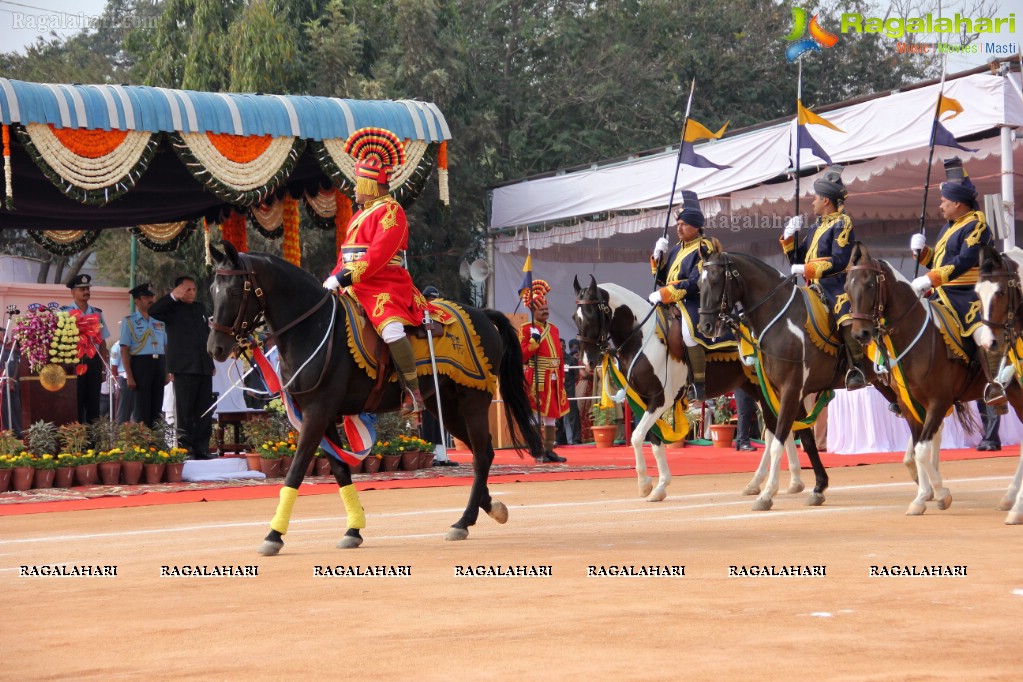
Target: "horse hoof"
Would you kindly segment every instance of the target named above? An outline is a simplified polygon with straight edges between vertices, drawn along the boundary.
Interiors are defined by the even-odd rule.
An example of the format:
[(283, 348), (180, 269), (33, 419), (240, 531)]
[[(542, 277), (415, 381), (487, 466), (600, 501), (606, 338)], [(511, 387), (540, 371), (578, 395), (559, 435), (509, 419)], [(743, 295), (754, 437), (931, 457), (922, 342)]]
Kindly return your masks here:
[(925, 512), (926, 508), (926, 504), (922, 501), (915, 501), (909, 505), (909, 507), (907, 510), (906, 515), (912, 516), (921, 515)]
[(651, 479), (647, 477), (643, 479), (640, 479), (638, 483), (639, 487), (639, 493), (640, 497), (647, 497), (652, 492), (653, 486)]
[(805, 506), (821, 506), (825, 501), (825, 495), (818, 493), (811, 493), (807, 498), (805, 502)]
[(937, 508), (940, 510), (947, 510), (951, 506), (952, 502), (952, 497), (950, 491), (946, 490), (944, 495), (941, 499), (937, 501)]
[(787, 494), (797, 494), (805, 490), (805, 485), (802, 481), (795, 483), (791, 484), (787, 491), (786, 490)]
[(336, 545), (336, 548), (341, 549), (352, 549), (360, 547), (363, 543), (364, 539), (360, 536), (352, 536), (346, 535), (341, 538)]
[(1019, 525), (1023, 524), (1023, 513), (1019, 512), (1012, 512), (1007, 515), (1005, 522), (1006, 525)]
[(491, 504), (491, 508), (489, 512), (487, 512), (490, 517), (500, 524), (503, 524), (507, 522), (509, 516), (507, 507), (500, 501), (496, 500), (492, 500)]
[(457, 541), (466, 540), (468, 537), (468, 530), (455, 527), (451, 527), (445, 536), (445, 541)]
[(753, 484), (748, 484), (742, 493), (745, 496), (753, 496), (760, 495), (761, 491), (760, 487)]
[(773, 506), (773, 500), (769, 499), (758, 498), (754, 503), (752, 507), (752, 511), (766, 511), (770, 510)]
[(264, 541), (258, 550), (258, 554), (265, 556), (276, 556), (283, 547), (283, 542)]
[(651, 502), (658, 502), (663, 501), (666, 497), (666, 492), (663, 486), (658, 486), (646, 497), (646, 501)]
[(1008, 497), (1004, 497), (999, 503), (996, 508), (999, 511), (1009, 511), (1013, 506), (1014, 502), (1013, 498)]

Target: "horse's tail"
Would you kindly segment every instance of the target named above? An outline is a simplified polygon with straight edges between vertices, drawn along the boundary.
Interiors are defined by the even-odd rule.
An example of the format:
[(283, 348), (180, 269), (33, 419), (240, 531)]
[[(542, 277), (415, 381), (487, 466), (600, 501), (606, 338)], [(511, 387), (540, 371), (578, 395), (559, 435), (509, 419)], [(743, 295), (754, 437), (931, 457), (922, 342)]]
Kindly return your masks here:
[(521, 451), (523, 440), (532, 457), (542, 457), (544, 450), (543, 441), (532, 419), (532, 411), (526, 390), (522, 354), (517, 331), (504, 314), (490, 309), (483, 311), (497, 329), (505, 346), (500, 363), (499, 372), (500, 390), (510, 434), (517, 450)]
[(972, 413), (962, 402), (956, 401), (954, 404), (955, 416), (964, 433), (971, 435), (978, 432), (979, 428), (977, 421), (973, 418)]

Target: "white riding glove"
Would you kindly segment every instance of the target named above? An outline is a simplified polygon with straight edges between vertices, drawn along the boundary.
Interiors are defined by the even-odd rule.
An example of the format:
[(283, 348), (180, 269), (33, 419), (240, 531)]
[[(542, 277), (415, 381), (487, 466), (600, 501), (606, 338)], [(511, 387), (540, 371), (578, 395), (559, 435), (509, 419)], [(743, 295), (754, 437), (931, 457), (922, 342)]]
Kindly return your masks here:
[(918, 296), (923, 297), (927, 292), (933, 288), (931, 281), (928, 275), (923, 275), (918, 277), (911, 282), (911, 287)]
[(656, 290), (648, 296), (648, 300), (651, 305), (657, 305), (662, 303), (662, 298), (659, 290)]
[(670, 243), (666, 238), (662, 237), (656, 241), (652, 256), (653, 260), (657, 261), (664, 255), (668, 253), (670, 249)]
[(335, 291), (340, 288), (340, 283), (335, 276), (331, 275), (326, 278), (323, 283), (323, 288), (330, 291)]
[(910, 249), (915, 252), (921, 252), (926, 246), (926, 239), (924, 235), (919, 233), (916, 233), (911, 236)]
[(792, 264), (790, 270), (792, 275), (805, 275), (805, 264)]
[(539, 329), (533, 326), (530, 331), (532, 340), (539, 341), (541, 337), (541, 333)]
[(783, 234), (783, 239), (787, 239), (795, 235), (795, 234), (802, 226), (802, 216), (795, 216), (789, 220), (784, 229)]

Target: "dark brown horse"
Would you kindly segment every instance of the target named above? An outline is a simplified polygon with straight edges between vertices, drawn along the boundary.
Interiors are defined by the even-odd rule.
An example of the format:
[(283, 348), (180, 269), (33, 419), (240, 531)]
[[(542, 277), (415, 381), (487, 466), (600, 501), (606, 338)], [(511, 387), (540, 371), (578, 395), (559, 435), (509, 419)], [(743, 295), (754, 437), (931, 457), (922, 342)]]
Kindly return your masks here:
[[(986, 329), (981, 335), (980, 344), (986, 349), (995, 349), (1005, 358), (1012, 349), (1016, 362), (1004, 362), (1009, 377), (1001, 372), (999, 378), (1005, 384), (1011, 382), (1015, 384), (1020, 378), (1020, 370), (1023, 366), (1020, 342), (1023, 337), (1023, 289), (1021, 285), (1020, 273), (1023, 268), (1023, 250), (1014, 248), (1004, 254), (986, 245), (981, 251), (978, 282), (975, 288), (981, 303), (981, 309)], [(1023, 446), (1021, 444), (1020, 461), (1011, 484), (998, 506), (999, 511), (1008, 511), (1005, 524), (1016, 525), (1023, 523)]]
[[(943, 487), (938, 465), (940, 434), (944, 418), (954, 407), (958, 419), (966, 431), (976, 428), (962, 403), (981, 398), (987, 381), (984, 371), (978, 363), (958, 358), (950, 358), (936, 319), (935, 303), (919, 298), (906, 278), (885, 261), (873, 259), (864, 245), (857, 243), (853, 247), (845, 290), (849, 294), (853, 319), (853, 336), (864, 344), (877, 340), (879, 347), (889, 342), (896, 357), (888, 357), (885, 362), (892, 375), (892, 384), (903, 387), (898, 393), (899, 403), (912, 433), (912, 456), (915, 461), (918, 493), (906, 512), (910, 515), (922, 514), (933, 494), (939, 509), (947, 509), (952, 499), (950, 492)], [(1017, 410), (1023, 406), (1023, 395), (1017, 386), (1009, 391), (1010, 401)], [(967, 348), (967, 356), (972, 358), (972, 350)]]
[[(808, 404), (820, 392), (844, 386), (844, 354), (832, 355), (818, 348), (804, 330), (808, 312), (806, 302), (791, 278), (784, 276), (771, 266), (745, 254), (722, 252), (705, 261), (700, 283), (700, 332), (707, 336), (717, 336), (724, 324), (737, 325), (740, 320), (760, 349), (762, 371), (778, 396), (777, 424), (774, 431), (775, 439), (770, 452), (774, 467), (781, 454), (782, 444), (789, 438), (796, 419), (807, 413)], [(895, 397), (885, 386), (878, 389), (891, 400)]]
[[(332, 443), (341, 443), (335, 421), (341, 416), (363, 413), (374, 382), (357, 364), (345, 342), (347, 319), (343, 307), (307, 272), (270, 254), (239, 254), (229, 242), (223, 242), (224, 253), (212, 248), (217, 268), (211, 290), (214, 307), (207, 351), (218, 361), (227, 358), (263, 319), (279, 347), (281, 375), (285, 388), (302, 416), (294, 461), (285, 478), (277, 511), (259, 553), (276, 555), (282, 547), (292, 508), (309, 462), (324, 436)], [(504, 504), (491, 497), (486, 483), (494, 455), (487, 416), (493, 397), (489, 391), (466, 387), (443, 375), (439, 379), (443, 414), (451, 434), (469, 444), (473, 452), (474, 480), (466, 509), (459, 520), (447, 531), (446, 540), (467, 539), (469, 526), (475, 525), (480, 508), (501, 524), (509, 516)], [(543, 450), (539, 434), (531, 423), (520, 348), (516, 330), (502, 313), (463, 307), (480, 339), (481, 365), (497, 367), (507, 423), (524, 438), (532, 454), (537, 457)], [(338, 547), (357, 547), (363, 542), (359, 530), (364, 527), (364, 515), (352, 482), (350, 467), (341, 458), (330, 456), (331, 471), (339, 485), (348, 515), (348, 529)], [(388, 383), (376, 411), (397, 411), (401, 397), (397, 382)], [(435, 411), (434, 383), (428, 375), (421, 384), (428, 410)]]
[[(685, 362), (672, 356), (656, 336), (654, 319), (646, 299), (616, 284), (608, 283), (598, 285), (592, 276), (585, 290), (574, 280), (577, 307), (574, 317), (577, 327), (583, 361), (591, 368), (607, 357), (618, 363), (629, 385), (647, 407), (632, 433), (640, 495), (651, 501), (660, 501), (666, 498), (666, 488), (671, 479), (663, 443), (651, 430), (657, 420), (680, 400), (688, 381), (689, 371)], [(779, 468), (769, 469), (770, 459), (768, 455), (776, 427), (773, 413), (765, 406), (763, 410), (767, 435), (765, 451), (759, 467), (744, 491), (746, 495), (760, 495), (754, 506), (755, 510), (770, 509), (778, 489)], [(707, 394), (711, 397), (723, 395), (743, 386), (753, 396), (760, 396), (759, 388), (750, 383), (739, 361), (710, 362), (707, 374)], [(805, 504), (815, 506), (823, 503), (828, 478), (810, 433), (803, 441), (815, 474), (815, 488)], [(788, 493), (799, 493), (805, 488), (800, 478), (800, 465), (792, 437), (786, 444), (789, 459), (791, 480)], [(655, 488), (648, 474), (642, 445), (649, 435), (660, 478)], [(766, 478), (769, 483), (761, 494), (761, 486)]]

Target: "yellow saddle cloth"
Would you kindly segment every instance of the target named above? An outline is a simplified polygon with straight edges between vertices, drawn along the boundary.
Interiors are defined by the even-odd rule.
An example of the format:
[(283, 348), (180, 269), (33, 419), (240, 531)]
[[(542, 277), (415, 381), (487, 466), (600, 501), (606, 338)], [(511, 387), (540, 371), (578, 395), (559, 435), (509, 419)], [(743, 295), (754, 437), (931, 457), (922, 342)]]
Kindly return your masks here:
[(816, 290), (806, 287), (799, 287), (804, 299), (808, 313), (804, 328), (814, 346), (831, 356), (837, 356), (841, 342), (834, 323), (834, 317), (829, 314), (828, 306)]
[(949, 353), (950, 357), (956, 358), (964, 362), (969, 362), (970, 355), (965, 345), (960, 322), (956, 313), (941, 301), (929, 301), (934, 319), (938, 323), (938, 327)]
[[(431, 317), (444, 326), (444, 335), (433, 339), (438, 372), (467, 387), (495, 392), (497, 381), (490, 362), (483, 351), (480, 339), (468, 314), (458, 304), (442, 299), (436, 299), (431, 302)], [(341, 295), (339, 299), (349, 320), (347, 327), (347, 344), (358, 366), (364, 370), (371, 379), (377, 379), (378, 365), (375, 352), (378, 343), (382, 342), (371, 326), (365, 324), (366, 319), (356, 301), (347, 295)], [(417, 374), (421, 376), (431, 375), (432, 371), (428, 340), (410, 334), (409, 338), (415, 354)], [(388, 381), (396, 381), (398, 376), (392, 375)]]

